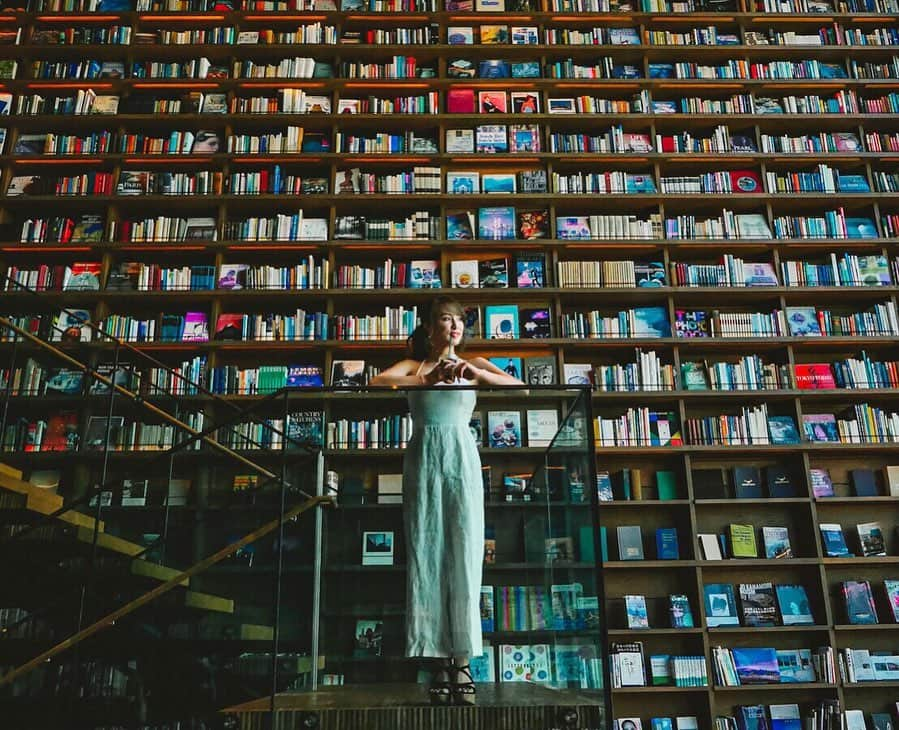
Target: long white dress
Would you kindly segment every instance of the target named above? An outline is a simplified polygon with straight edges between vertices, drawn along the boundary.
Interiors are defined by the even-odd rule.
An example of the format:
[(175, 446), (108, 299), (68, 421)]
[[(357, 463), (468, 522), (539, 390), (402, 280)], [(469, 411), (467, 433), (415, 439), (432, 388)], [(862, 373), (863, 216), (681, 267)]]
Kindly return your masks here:
[(434, 390), (410, 391), (408, 395), (414, 430), (405, 455), (403, 474), (404, 514), (407, 555), (407, 610), (406, 655), (410, 657), (473, 657), (483, 653), (479, 602), (482, 579), (484, 535), (484, 507), (480, 459), (477, 446), (470, 432), (469, 423), (476, 400), (475, 391), (449, 388)]

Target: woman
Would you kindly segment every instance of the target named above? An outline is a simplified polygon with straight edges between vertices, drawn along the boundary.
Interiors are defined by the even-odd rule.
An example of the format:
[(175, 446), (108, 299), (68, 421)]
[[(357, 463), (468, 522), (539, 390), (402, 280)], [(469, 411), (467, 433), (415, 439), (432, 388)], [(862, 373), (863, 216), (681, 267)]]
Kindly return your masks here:
[[(406, 656), (438, 659), (428, 694), (434, 704), (473, 704), (475, 688), (469, 666), (470, 658), (483, 654), (479, 606), (484, 544), (483, 490), (478, 446), (472, 438), (468, 425), (477, 398), (474, 390), (410, 390), (408, 394), (414, 429), (404, 460), (403, 482), (405, 530), (408, 560)], [(464, 311), (458, 301), (440, 296), (433, 301), (426, 325), (419, 326), (409, 339), (412, 357), (401, 360), (370, 380), (372, 385), (408, 386), (467, 385), (519, 385), (523, 383), (483, 358), (459, 359), (454, 350), (463, 345)]]

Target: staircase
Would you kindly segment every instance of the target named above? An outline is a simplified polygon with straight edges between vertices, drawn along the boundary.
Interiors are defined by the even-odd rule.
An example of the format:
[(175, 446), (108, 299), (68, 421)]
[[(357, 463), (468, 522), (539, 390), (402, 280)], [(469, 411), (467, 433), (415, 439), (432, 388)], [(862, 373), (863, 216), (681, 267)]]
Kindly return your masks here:
[[(284, 654), (284, 618), (272, 608), (283, 577), (280, 570), (261, 572), (264, 587), (251, 591), (221, 585), (204, 589), (214, 566), (279, 530), (306, 511), (331, 503), (329, 498), (314, 498), (293, 486), (280, 504), (250, 513), (251, 530), (244, 515), (245, 535), (233, 536), (186, 558), (158, 560), (134, 534), (144, 518), (140, 508), (117, 511), (103, 508), (99, 495), (113, 486), (106, 469), (111, 452), (93, 453), (94, 463), (103, 464), (99, 484), (79, 499), (60, 496), (27, 480), (20, 466), (31, 465), (30, 458), (17, 457), (16, 464), (0, 463), (0, 511), (6, 531), (0, 537), (0, 550), (11, 578), (0, 583), (0, 724), (18, 730), (68, 726), (82, 728), (113, 726), (169, 727), (165, 710), (191, 722), (190, 728), (214, 727), (217, 711), (225, 704), (265, 695), (283, 684), (278, 675), (288, 667), (293, 678), (313, 670), (312, 658), (299, 656), (295, 639)], [(217, 455), (217, 463), (230, 463), (278, 492), (282, 483), (276, 471), (218, 442), (214, 436), (222, 422), (198, 431), (162, 406), (167, 398), (149, 400), (106, 377), (55, 344), (42, 340), (0, 317), (0, 326), (17, 333), (30, 349), (107, 385), (110, 413), (114, 399), (132, 409), (147, 410), (178, 433), (173, 450), (149, 455), (148, 460), (166, 459), (187, 444), (200, 440)], [(194, 383), (195, 388), (232, 421), (255, 418)], [(157, 368), (165, 366), (124, 342), (112, 340), (114, 347)], [(100, 673), (102, 691), (93, 689), (94, 673)], [(7, 391), (3, 419), (10, 404)], [(142, 667), (152, 666), (152, 678)], [(16, 347), (9, 372), (15, 367)]]

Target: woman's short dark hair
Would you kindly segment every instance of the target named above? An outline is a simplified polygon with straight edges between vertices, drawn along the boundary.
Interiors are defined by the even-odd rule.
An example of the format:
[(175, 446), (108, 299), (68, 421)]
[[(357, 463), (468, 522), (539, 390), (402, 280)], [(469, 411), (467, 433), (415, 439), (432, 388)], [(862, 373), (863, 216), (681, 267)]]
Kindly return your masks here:
[[(465, 318), (465, 311), (463, 307), (456, 299), (446, 296), (438, 296), (426, 308), (422, 308), (420, 323), (407, 340), (407, 345), (414, 359), (425, 360), (429, 357), (431, 349), (429, 337), (440, 316), (445, 313)], [(465, 342), (465, 332), (459, 344), (458, 349), (463, 349)]]

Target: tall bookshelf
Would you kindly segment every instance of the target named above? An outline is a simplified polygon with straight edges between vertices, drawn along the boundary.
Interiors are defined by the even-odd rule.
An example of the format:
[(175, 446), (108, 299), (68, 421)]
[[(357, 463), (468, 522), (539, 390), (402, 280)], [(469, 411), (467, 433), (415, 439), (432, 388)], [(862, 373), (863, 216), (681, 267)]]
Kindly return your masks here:
[[(6, 271), (68, 266), (98, 280), (100, 289), (42, 291), (39, 306), (26, 294), (5, 291), (6, 307), (43, 333), (62, 305), (77, 307), (163, 360), (215, 382), (218, 368), (314, 365), (329, 379), (335, 360), (361, 359), (376, 369), (396, 360), (415, 321), (409, 310), (432, 298), (434, 281), (479, 313), (469, 352), (504, 358), (550, 358), (556, 383), (589, 372), (597, 421), (596, 467), (616, 480), (623, 469), (639, 471), (645, 497), (600, 504), (611, 559), (604, 566), (611, 641), (644, 641), (645, 653), (705, 655), (711, 686), (615, 688), (612, 701), (618, 718), (696, 715), (702, 728), (741, 705), (797, 702), (804, 712), (823, 699), (869, 713), (893, 710), (895, 683), (846, 681), (721, 687), (713, 679), (712, 647), (892, 647), (899, 635), (881, 594), (876, 625), (848, 625), (842, 613), (840, 582), (861, 577), (875, 588), (896, 576), (895, 499), (882, 478), (876, 496), (850, 496), (849, 471), (897, 463), (895, 338), (899, 252), (899, 64), (896, 2), (568, 3), (437, 7), (430, 4), (301, 7), (293, 3), (173, 3), (132, 7), (43, 4), (0, 13), (5, 96), (0, 262)], [(765, 582), (804, 584), (816, 622), (808, 626), (706, 628), (704, 584)], [(703, 560), (697, 533), (718, 533), (731, 523), (789, 526), (794, 560)], [(879, 520), (886, 536), (887, 557), (829, 558), (818, 525), (842, 521), (844, 529)], [(304, 334), (293, 339), (216, 338), (231, 313), (295, 316), (304, 309)], [(676, 526), (680, 549), (678, 560), (617, 560), (616, 527), (640, 524), (649, 557), (655, 528)], [(734, 497), (733, 466), (784, 468), (795, 491), (784, 499)], [(696, 627), (673, 630), (656, 604), (675, 592), (688, 596)], [(847, 422), (835, 442), (808, 440), (803, 425), (822, 413)], [(649, 629), (627, 629), (622, 598), (638, 591), (649, 599)], [(194, 271), (165, 273), (174, 286), (133, 295), (134, 277), (160, 277), (150, 266)], [(493, 338), (489, 307), (517, 306), (510, 337)], [(772, 444), (768, 417), (792, 418), (798, 441)], [(809, 470), (829, 468), (836, 497), (815, 497)], [(272, 286), (244, 282), (243, 265), (276, 267)], [(825, 363), (853, 373), (847, 378), (809, 381), (810, 366)], [(5, 439), (3, 457), (30, 467), (42, 459)], [(675, 475), (673, 499), (660, 500), (652, 488), (658, 471)], [(400, 278), (387, 287), (367, 283), (388, 258)], [(208, 342), (185, 338), (182, 318), (207, 324)], [(541, 261), (544, 285), (532, 288), (518, 268)], [(89, 398), (70, 397), (81, 431), (87, 427)], [(291, 289), (280, 284), (286, 268), (304, 266)], [(326, 406), (326, 422), (351, 415), (344, 405)], [(534, 319), (533, 309), (548, 310), (548, 334)], [(656, 428), (660, 418), (670, 424), (671, 440)], [(329, 469), (347, 457), (333, 449)]]

